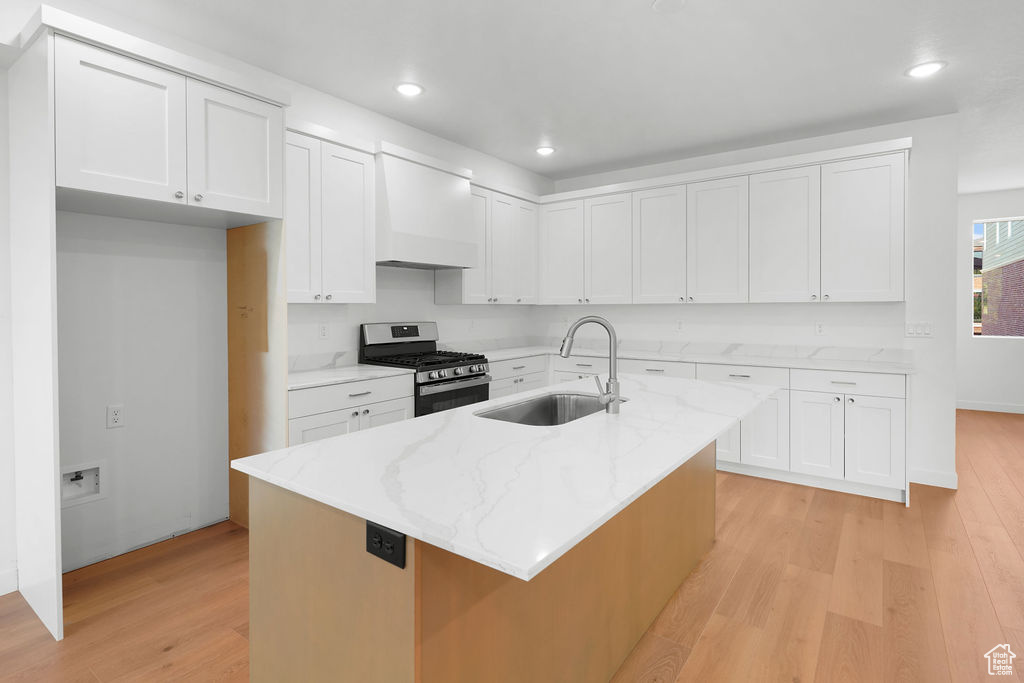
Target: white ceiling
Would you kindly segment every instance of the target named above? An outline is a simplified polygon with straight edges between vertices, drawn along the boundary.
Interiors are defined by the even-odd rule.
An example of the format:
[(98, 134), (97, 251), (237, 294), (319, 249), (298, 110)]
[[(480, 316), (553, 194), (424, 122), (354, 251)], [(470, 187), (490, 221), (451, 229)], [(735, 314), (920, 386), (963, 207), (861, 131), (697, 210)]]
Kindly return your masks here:
[[(955, 111), (963, 112), (960, 191), (969, 192), (1024, 186), (1024, 4), (1019, 0), (806, 0), (686, 0), (683, 10), (665, 15), (651, 11), (648, 0), (148, 0), (92, 0), (97, 5), (180, 36), (552, 178), (565, 177)], [(931, 58), (949, 61), (949, 68), (931, 79), (920, 81), (903, 76), (904, 69)], [(402, 79), (422, 83), (427, 93), (414, 101), (395, 94), (393, 85)], [(555, 155), (541, 159), (533, 149), (543, 142), (557, 147)]]

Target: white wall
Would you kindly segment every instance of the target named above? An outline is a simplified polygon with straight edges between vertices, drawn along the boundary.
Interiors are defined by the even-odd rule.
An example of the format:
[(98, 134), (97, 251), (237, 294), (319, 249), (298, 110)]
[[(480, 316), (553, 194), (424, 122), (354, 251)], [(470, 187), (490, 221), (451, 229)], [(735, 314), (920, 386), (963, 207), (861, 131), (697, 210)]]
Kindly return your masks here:
[[(288, 336), (290, 369), (300, 370), (351, 364), (358, 361), (358, 327), (360, 323), (404, 321), (438, 321), (440, 342), (458, 345), (458, 350), (469, 351), (474, 349), (530, 342), (529, 336), (534, 327), (532, 307), (435, 305), (433, 299), (433, 271), (390, 267), (377, 267), (377, 304), (289, 304)], [(329, 331), (329, 339), (319, 339), (319, 323), (327, 323)]]
[(11, 319), (9, 266), (10, 262), (8, 156), (8, 114), (7, 71), (0, 71), (0, 595), (17, 589), (16, 558), (14, 470), (12, 429), (12, 419), (10, 323)]
[[(58, 212), (57, 253), (61, 468), (104, 460), (108, 498), (65, 508), (61, 517), (64, 571), (228, 517), (227, 336), (225, 231), (221, 230)], [(122, 429), (106, 429), (106, 405), (124, 404), (126, 423)]]
[[(913, 121), (716, 155), (559, 181), (557, 191), (567, 191), (613, 183), (908, 136), (913, 137), (909, 177), (909, 218), (907, 236), (907, 280), (906, 303), (836, 304), (777, 304), (743, 305), (538, 307), (539, 334), (561, 337), (568, 321), (584, 313), (603, 313), (614, 322), (622, 339), (693, 340), (808, 345), (832, 345), (904, 348), (912, 350), (917, 370), (911, 381), (908, 466), (913, 481), (955, 487), (955, 395), (956, 327), (954, 277), (957, 250), (956, 229), (957, 117), (953, 115)], [(935, 333), (932, 339), (904, 339), (905, 322), (931, 322)], [(814, 323), (825, 322), (825, 336), (815, 336)], [(600, 330), (587, 330), (588, 337), (600, 337)]]
[(1007, 412), (1024, 413), (1024, 339), (1008, 337), (974, 337), (972, 333), (973, 311), (972, 285), (973, 273), (973, 221), (980, 219), (1024, 216), (1024, 188), (1013, 190), (960, 195), (957, 228), (957, 295), (956, 337), (957, 341), (957, 405), (961, 408)]

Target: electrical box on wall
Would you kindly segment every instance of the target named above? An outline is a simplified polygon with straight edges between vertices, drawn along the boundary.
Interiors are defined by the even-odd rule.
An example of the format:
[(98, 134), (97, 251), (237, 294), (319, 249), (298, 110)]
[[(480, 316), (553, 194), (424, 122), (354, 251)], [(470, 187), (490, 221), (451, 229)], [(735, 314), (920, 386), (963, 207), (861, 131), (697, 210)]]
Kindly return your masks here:
[(61, 507), (67, 507), (95, 501), (105, 498), (106, 494), (102, 477), (105, 472), (101, 462), (63, 468), (61, 479)]

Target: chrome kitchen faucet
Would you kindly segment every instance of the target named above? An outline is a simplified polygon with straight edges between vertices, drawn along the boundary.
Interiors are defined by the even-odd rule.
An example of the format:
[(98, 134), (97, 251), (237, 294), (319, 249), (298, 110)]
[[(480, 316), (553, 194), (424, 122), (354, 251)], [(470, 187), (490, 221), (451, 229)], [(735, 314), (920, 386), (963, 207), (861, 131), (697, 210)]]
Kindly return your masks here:
[(579, 319), (571, 325), (563, 341), (559, 352), (561, 357), (568, 358), (570, 355), (576, 331), (583, 325), (587, 323), (595, 323), (605, 328), (609, 336), (609, 378), (603, 390), (598, 376), (594, 377), (598, 389), (600, 402), (605, 406), (606, 414), (618, 414), (620, 401), (619, 383), (617, 377), (617, 338), (615, 330), (609, 321), (602, 317), (596, 316), (586, 316)]

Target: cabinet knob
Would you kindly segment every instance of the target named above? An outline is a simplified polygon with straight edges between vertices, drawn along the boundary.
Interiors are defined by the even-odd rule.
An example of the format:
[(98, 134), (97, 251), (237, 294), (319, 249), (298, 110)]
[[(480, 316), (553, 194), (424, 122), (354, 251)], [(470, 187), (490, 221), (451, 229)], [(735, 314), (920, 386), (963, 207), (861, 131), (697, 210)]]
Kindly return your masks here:
[(679, 299), (681, 302), (685, 302), (686, 300), (686, 298), (681, 296)]
[(586, 298), (585, 301), (585, 303), (590, 303), (590, 299), (588, 298)]
[(319, 301), (321, 299), (321, 295), (319, 294), (317, 294), (313, 297), (315, 301)]
[(810, 297), (811, 300), (813, 301), (817, 300), (817, 296), (816, 294), (812, 294)]
[(181, 199), (185, 197), (184, 192), (179, 190), (180, 191), (175, 192), (174, 197), (177, 199)]
[(848, 402), (849, 404), (853, 404), (855, 403), (854, 398), (850, 397), (852, 398), (848, 398)]
[(368, 415), (370, 412), (370, 410), (368, 409), (364, 409), (362, 412), (363, 415)]
[(689, 302), (694, 302), (694, 297), (691, 296), (687, 298)]
[(330, 300), (332, 299), (332, 295), (331, 294), (327, 294), (325, 297), (326, 300)]
[(499, 299), (497, 298), (499, 297), (494, 297), (493, 300), (494, 303), (497, 303)]
[(200, 193), (198, 193), (194, 195), (194, 200), (198, 202), (203, 200), (203, 195)]
[(581, 298), (579, 298), (578, 301), (578, 303), (583, 303), (583, 299)]
[(353, 417), (358, 417), (359, 413), (358, 409), (357, 411), (353, 411), (352, 416)]
[(517, 303), (521, 303), (522, 299), (521, 298), (517, 298), (516, 301)]
[(830, 295), (827, 294), (823, 296), (823, 299), (826, 301), (830, 300)]
[(834, 402), (841, 402), (841, 397), (837, 396), (835, 397), (834, 398)]

